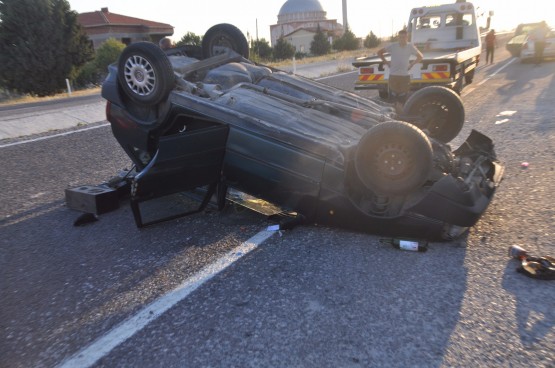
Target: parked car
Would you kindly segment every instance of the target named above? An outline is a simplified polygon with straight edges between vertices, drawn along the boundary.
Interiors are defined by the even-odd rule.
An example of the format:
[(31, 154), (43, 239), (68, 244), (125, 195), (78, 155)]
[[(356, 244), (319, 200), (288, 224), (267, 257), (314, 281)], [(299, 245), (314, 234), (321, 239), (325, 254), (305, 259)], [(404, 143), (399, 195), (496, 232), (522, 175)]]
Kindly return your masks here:
[(453, 151), (448, 144), (461, 130), (464, 120), (464, 108), (459, 96), (448, 88), (433, 86), (419, 90), (410, 96), (402, 113), (398, 115), (389, 103), (369, 99), (305, 78), (252, 62), (231, 49), (246, 53), (244, 36), (232, 25), (213, 26), (204, 36), (202, 49), (181, 48), (165, 53), (152, 43), (141, 42), (128, 45), (116, 63), (109, 67), (109, 74), (102, 88), (102, 95), (107, 101), (107, 117), (115, 137), (135, 165), (137, 173), (131, 177), (131, 204), (138, 227), (165, 220), (145, 221), (143, 204), (176, 193), (200, 188), (204, 190), (200, 206), (193, 211), (175, 215), (171, 218), (202, 210), (211, 198), (217, 198), (218, 207), (223, 208), (230, 188), (267, 201), (296, 214), (307, 222), (341, 227), (368, 232), (429, 239), (451, 239), (476, 223), (488, 206), (502, 177), (503, 167), (496, 159), (492, 140), (475, 130), (461, 147)]
[[(522, 47), (520, 56), (521, 62), (529, 62), (535, 60), (535, 43), (531, 38), (527, 37)], [(543, 53), (543, 59), (555, 57), (555, 30), (551, 29), (546, 37), (545, 43), (545, 47)]]
[(515, 30), (513, 37), (508, 41), (506, 45), (506, 49), (510, 52), (513, 57), (519, 57), (521, 53), (523, 45), (525, 44), (528, 38), (528, 34), (533, 30), (545, 24), (545, 22), (537, 22), (535, 23), (527, 23), (519, 24)]

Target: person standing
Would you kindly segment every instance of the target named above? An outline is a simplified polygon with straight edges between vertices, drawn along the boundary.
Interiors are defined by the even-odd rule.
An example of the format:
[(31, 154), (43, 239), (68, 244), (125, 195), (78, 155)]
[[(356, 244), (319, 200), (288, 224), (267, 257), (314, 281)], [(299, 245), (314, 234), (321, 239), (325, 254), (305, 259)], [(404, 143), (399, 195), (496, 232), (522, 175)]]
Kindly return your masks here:
[(169, 49), (173, 47), (171, 39), (164, 37), (159, 42), (159, 47), (164, 51)]
[(531, 32), (530, 37), (534, 42), (534, 55), (536, 66), (540, 64), (543, 58), (543, 54), (545, 47), (546, 40), (546, 36), (548, 29), (546, 23), (542, 22), (538, 27)]
[(493, 29), (486, 35), (485, 39), (486, 45), (486, 63), (487, 65), (489, 60), (489, 64), (493, 64), (494, 58), (494, 50), (497, 45), (496, 36), (495, 37), (495, 32)]
[[(379, 50), (377, 54), (382, 60), (383, 64), (389, 66), (389, 78), (388, 85), (390, 98), (394, 101), (397, 109), (400, 110), (406, 101), (408, 93), (410, 89), (410, 78), (409, 70), (416, 64), (422, 61), (423, 55), (414, 45), (408, 42), (408, 35), (406, 30), (401, 30), (398, 34), (398, 42), (389, 45)], [(390, 60), (386, 60), (384, 55), (387, 51), (390, 55)], [(411, 56), (417, 57), (411, 61)]]

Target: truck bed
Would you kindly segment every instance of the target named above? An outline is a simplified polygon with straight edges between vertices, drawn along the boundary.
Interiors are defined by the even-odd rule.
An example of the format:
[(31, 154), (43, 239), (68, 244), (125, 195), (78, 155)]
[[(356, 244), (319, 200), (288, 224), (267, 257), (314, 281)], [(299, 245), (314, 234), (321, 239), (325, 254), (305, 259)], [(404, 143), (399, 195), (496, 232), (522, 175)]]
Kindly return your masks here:
[[(457, 63), (461, 63), (470, 58), (480, 54), (481, 52), (481, 47), (476, 47), (468, 49), (459, 51), (451, 49), (447, 50), (439, 50), (423, 51), (423, 61), (430, 60), (438, 60), (453, 61)], [(351, 64), (355, 67), (359, 67), (382, 62), (380, 57), (376, 55), (368, 56), (369, 57), (358, 58)], [(389, 56), (387, 53), (385, 56), (387, 60), (389, 60)]]

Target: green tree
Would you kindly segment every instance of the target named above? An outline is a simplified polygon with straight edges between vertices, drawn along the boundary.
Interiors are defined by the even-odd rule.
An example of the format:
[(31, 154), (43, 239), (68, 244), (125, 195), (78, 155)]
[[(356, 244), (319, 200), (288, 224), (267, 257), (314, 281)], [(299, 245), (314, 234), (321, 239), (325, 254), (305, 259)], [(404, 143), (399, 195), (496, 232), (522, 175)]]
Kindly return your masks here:
[(373, 48), (379, 46), (381, 42), (375, 34), (371, 31), (370, 32), (366, 37), (364, 41), (364, 47), (369, 48)]
[(277, 40), (275, 47), (274, 45), (274, 54), (273, 52), (274, 59), (278, 60), (282, 60), (292, 58), (295, 54), (295, 47), (285, 40), (286, 39), (282, 37)]
[(74, 85), (78, 87), (85, 87), (91, 84), (97, 85), (103, 81), (107, 74), (109, 65), (117, 61), (121, 53), (126, 46), (126, 45), (114, 38), (109, 38), (99, 46), (96, 52), (96, 57), (83, 66), (73, 80)]
[(119, 56), (125, 47), (125, 44), (114, 38), (110, 38), (103, 42), (99, 47), (96, 52), (96, 56), (94, 60), (94, 64), (96, 68), (97, 73), (102, 76), (107, 74), (109, 65), (117, 61)]
[(175, 46), (178, 47), (186, 45), (190, 45), (201, 46), (202, 42), (202, 36), (196, 35), (195, 33), (191, 32), (187, 32), (176, 44)]
[(6, 88), (22, 93), (40, 96), (52, 95), (65, 89), (66, 85), (65, 79), (70, 78), (76, 74), (77, 70), (93, 57), (94, 53), (92, 46), (77, 20), (77, 13), (71, 11), (67, 0), (1, 0), (0, 5), (0, 70), (0, 80)]
[(264, 38), (261, 39), (252, 41), (251, 49), (250, 50), (250, 54), (254, 56), (258, 56), (261, 59), (267, 60), (271, 59), (272, 55), (272, 49), (268, 41)]
[(334, 41), (333, 45), (334, 49), (340, 51), (351, 50), (355, 50), (359, 48), (359, 41), (351, 30), (347, 26), (347, 28), (342, 36)]
[(318, 55), (316, 56), (328, 54), (331, 50), (331, 46), (325, 34), (321, 29), (319, 25), (318, 25), (316, 34), (315, 34), (310, 46), (310, 52), (314, 55)]
[(95, 64), (95, 60), (93, 59), (85, 64), (84, 66), (79, 69), (75, 76), (72, 80), (72, 85), (76, 88), (82, 88), (92, 85), (90, 84), (96, 85), (101, 82), (101, 77), (99, 73)]

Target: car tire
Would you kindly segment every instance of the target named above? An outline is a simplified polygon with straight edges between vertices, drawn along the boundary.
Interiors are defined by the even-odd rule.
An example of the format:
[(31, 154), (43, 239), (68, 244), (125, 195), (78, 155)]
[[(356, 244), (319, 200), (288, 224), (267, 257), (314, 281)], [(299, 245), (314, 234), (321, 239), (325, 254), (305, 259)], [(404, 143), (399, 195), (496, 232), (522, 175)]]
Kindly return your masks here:
[(132, 101), (142, 105), (149, 106), (155, 105), (167, 99), (170, 92), (175, 86), (175, 78), (172, 66), (164, 51), (155, 44), (148, 42), (137, 42), (126, 47), (121, 54), (118, 60), (118, 81), (124, 92)]
[(225, 52), (223, 48), (230, 48), (237, 53), (248, 59), (249, 55), (249, 48), (247, 40), (242, 32), (236, 27), (230, 24), (223, 23), (212, 26), (203, 36), (202, 43), (203, 57), (208, 58)]
[(465, 84), (467, 85), (472, 83), (475, 74), (475, 70), (474, 69), (465, 74), (464, 79), (465, 77)]
[(407, 194), (423, 185), (431, 173), (433, 165), (433, 155), (431, 143), (422, 131), (409, 123), (398, 121), (392, 121), (379, 124), (368, 130), (361, 139), (356, 149), (354, 165), (357, 176), (364, 186), (379, 195), (403, 195)]
[(447, 143), (456, 137), (463, 127), (465, 116), (464, 107), (462, 101), (456, 92), (448, 88), (439, 86), (429, 86), (417, 91), (410, 96), (403, 108), (403, 116), (411, 116), (411, 122), (419, 128), (427, 132), (429, 136), (442, 142)]
[(389, 94), (388, 90), (383, 90), (381, 88), (378, 92), (380, 98), (383, 100), (387, 101), (389, 98)]

